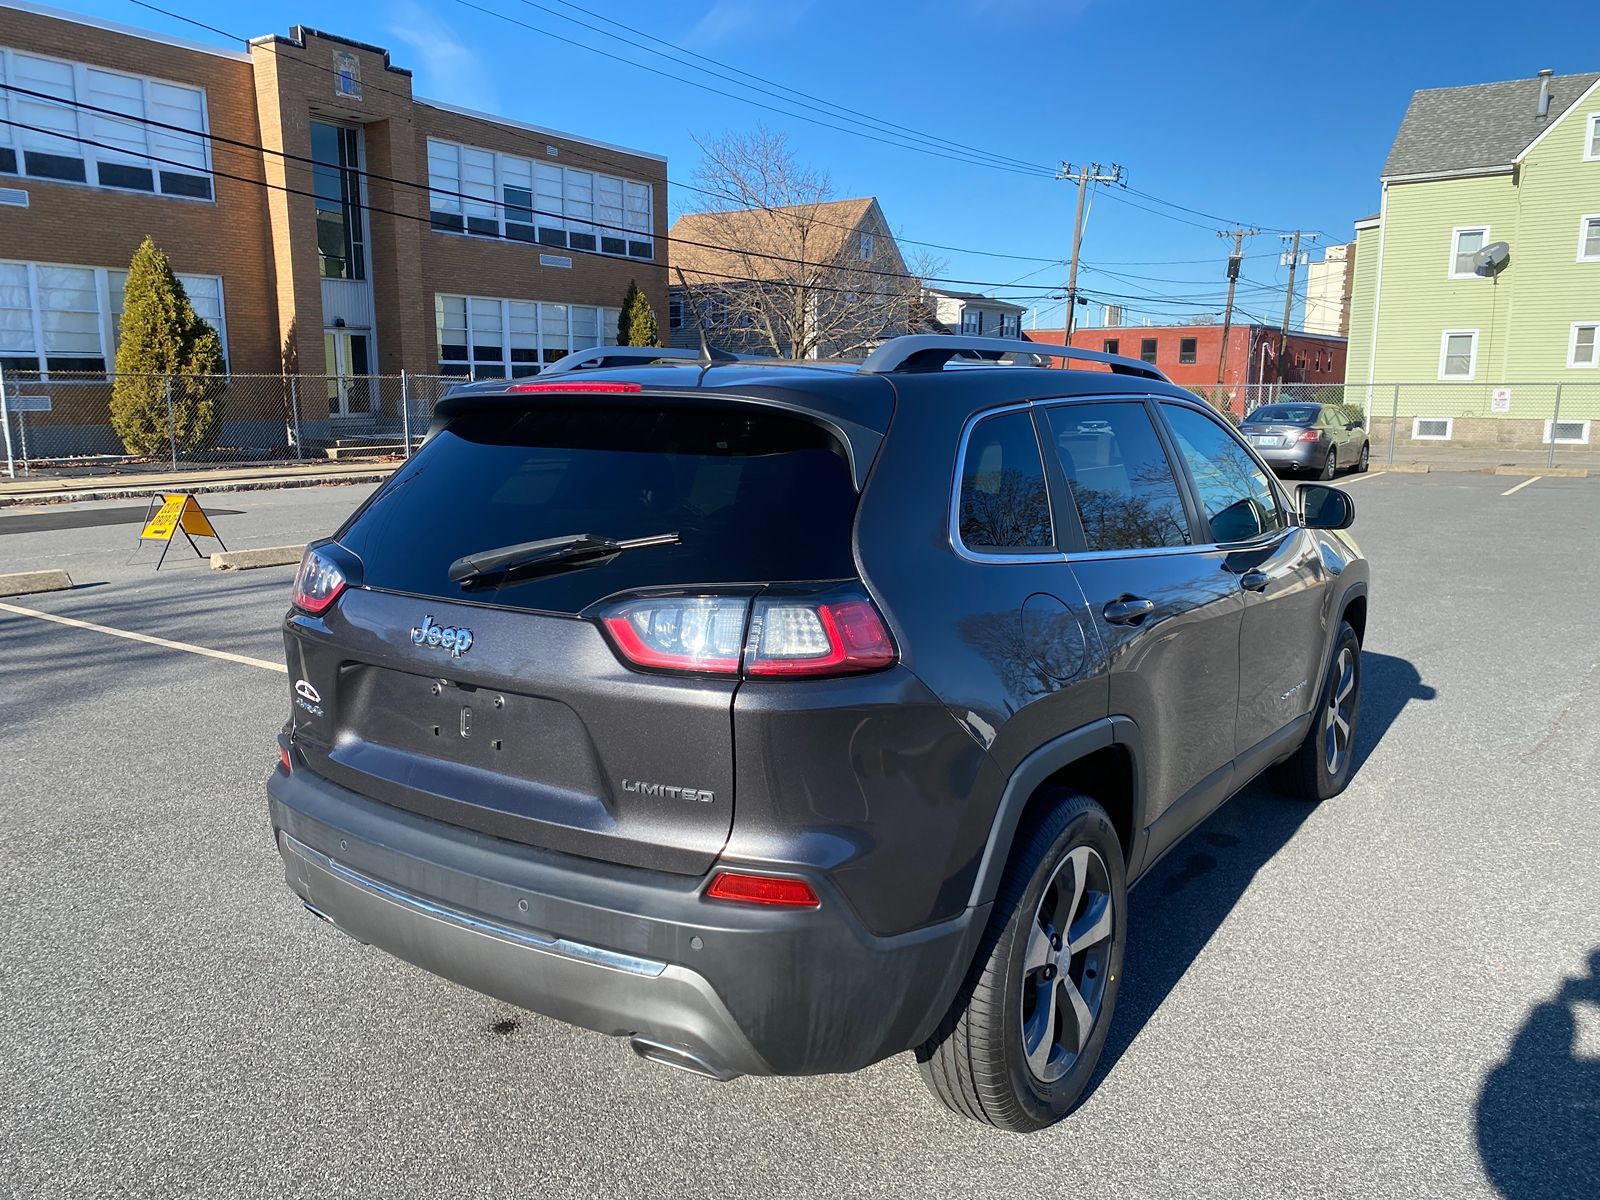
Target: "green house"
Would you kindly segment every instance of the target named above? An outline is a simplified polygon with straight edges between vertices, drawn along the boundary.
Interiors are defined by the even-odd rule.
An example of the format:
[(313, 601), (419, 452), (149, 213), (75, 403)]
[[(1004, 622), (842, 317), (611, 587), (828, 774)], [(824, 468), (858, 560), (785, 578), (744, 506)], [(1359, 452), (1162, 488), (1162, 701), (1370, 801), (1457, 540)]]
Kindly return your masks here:
[(1395, 413), (1398, 438), (1512, 445), (1525, 442), (1589, 444), (1589, 418), (1600, 444), (1600, 74), (1555, 75), (1543, 71), (1536, 78), (1415, 92), (1383, 169), (1381, 211), (1358, 222), (1346, 382), (1350, 400), (1364, 399), (1376, 423)]

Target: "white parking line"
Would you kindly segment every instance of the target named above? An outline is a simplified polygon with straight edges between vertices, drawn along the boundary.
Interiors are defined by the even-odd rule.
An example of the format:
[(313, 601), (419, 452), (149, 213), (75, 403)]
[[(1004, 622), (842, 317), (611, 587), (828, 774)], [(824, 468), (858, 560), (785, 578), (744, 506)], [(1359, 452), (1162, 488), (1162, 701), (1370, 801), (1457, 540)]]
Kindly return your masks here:
[(0, 601), (0, 610), (18, 615), (37, 618), (65, 626), (82, 629), (130, 640), (285, 674), (288, 670), (283, 664), (111, 627), (10, 604)]
[(1533, 476), (1501, 493), (1502, 496), (1508, 496), (1538, 481), (1544, 477), (1541, 476)]
[(1386, 475), (1390, 472), (1384, 471), (1378, 471), (1359, 475), (1347, 476), (1343, 482), (1347, 484), (1367, 480), (1375, 479)]

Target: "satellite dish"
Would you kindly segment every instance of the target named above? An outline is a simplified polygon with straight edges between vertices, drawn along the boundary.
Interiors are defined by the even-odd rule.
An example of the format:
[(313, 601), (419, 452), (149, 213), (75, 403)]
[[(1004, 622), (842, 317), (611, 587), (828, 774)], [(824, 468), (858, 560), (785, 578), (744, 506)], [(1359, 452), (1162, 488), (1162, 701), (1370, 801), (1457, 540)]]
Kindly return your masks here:
[(1503, 241), (1497, 241), (1485, 245), (1473, 255), (1472, 263), (1474, 271), (1479, 274), (1496, 275), (1509, 258), (1509, 244)]

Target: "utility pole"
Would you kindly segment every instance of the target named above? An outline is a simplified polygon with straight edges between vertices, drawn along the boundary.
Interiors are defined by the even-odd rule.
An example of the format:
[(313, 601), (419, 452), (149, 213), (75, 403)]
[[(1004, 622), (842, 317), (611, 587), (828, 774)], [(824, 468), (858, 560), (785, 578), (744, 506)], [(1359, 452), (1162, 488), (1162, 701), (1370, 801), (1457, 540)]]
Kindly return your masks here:
[[(1280, 235), (1284, 238), (1292, 237), (1292, 245), (1288, 255), (1288, 278), (1283, 319), (1278, 348), (1277, 375), (1279, 385), (1285, 382), (1286, 366), (1287, 342), (1295, 292), (1295, 278), (1300, 256), (1300, 243), (1304, 231), (1296, 230), (1290, 235)], [(1317, 234), (1303, 235), (1308, 236), (1314, 241)]]
[[(1258, 236), (1261, 231), (1253, 227), (1247, 230), (1241, 226), (1233, 230), (1234, 246), (1227, 265), (1228, 290), (1220, 346), (1217, 377), (1218, 389), (1223, 385), (1227, 351), (1236, 286), (1241, 271), (1243, 242), (1246, 236)], [(1225, 238), (1230, 234), (1220, 230), (1217, 236)], [(1248, 382), (1248, 369), (1245, 373)]]
[(1075, 311), (1078, 301), (1076, 284), (1084, 222), (1086, 189), (1090, 183), (1124, 184), (1122, 165), (1113, 163), (1110, 175), (1103, 174), (1101, 163), (1084, 164), (1075, 171), (1070, 163), (1063, 163), (1058, 178), (1072, 180), (1078, 187), (1067, 292), (1064, 344), (1070, 347), (1075, 323)]

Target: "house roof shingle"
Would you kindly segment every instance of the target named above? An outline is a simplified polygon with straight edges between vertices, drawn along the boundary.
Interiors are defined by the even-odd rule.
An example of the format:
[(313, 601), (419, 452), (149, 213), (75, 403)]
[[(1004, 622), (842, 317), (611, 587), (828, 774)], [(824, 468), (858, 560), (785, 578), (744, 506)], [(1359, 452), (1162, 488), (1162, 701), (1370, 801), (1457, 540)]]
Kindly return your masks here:
[(1567, 112), (1600, 77), (1597, 73), (1552, 76), (1549, 115), (1541, 120), (1537, 113), (1540, 79), (1533, 78), (1455, 87), (1415, 91), (1382, 173), (1387, 178), (1460, 172), (1510, 165), (1541, 133)]
[[(794, 270), (793, 258), (825, 265), (840, 257), (851, 234), (865, 223), (877, 205), (875, 198), (867, 197), (788, 207), (690, 213), (680, 216), (670, 230), (672, 264), (694, 282), (719, 283), (728, 276), (776, 280), (790, 278)], [(736, 247), (726, 250), (711, 247)]]

